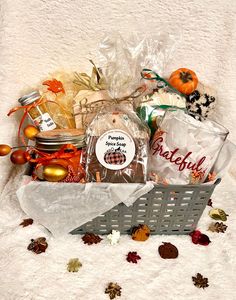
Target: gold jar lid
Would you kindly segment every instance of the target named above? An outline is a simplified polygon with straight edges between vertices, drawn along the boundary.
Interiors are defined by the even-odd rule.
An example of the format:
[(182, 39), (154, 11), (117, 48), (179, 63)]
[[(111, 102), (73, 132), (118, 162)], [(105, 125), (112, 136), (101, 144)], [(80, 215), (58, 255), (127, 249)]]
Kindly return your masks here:
[(81, 129), (53, 129), (55, 130), (43, 131), (41, 132), (36, 135), (36, 143), (35, 148), (38, 150), (42, 151), (51, 152), (58, 151), (62, 146), (66, 144), (70, 144), (74, 145), (77, 149), (85, 147), (85, 131)]

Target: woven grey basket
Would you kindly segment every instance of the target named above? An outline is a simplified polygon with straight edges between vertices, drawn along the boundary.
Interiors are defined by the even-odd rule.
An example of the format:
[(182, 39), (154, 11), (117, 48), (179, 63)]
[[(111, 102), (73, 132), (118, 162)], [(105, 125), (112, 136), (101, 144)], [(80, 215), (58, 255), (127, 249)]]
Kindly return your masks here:
[(152, 234), (179, 235), (188, 234), (194, 230), (213, 192), (215, 187), (221, 180), (217, 180), (215, 184), (211, 185), (178, 185), (158, 186), (145, 195), (136, 200), (132, 206), (128, 207), (122, 203), (116, 206), (102, 215), (101, 215), (72, 231), (71, 234), (83, 234), (87, 232), (90, 232), (102, 235), (105, 234), (109, 234), (113, 229), (118, 230), (123, 234), (130, 233), (133, 227), (139, 224), (145, 224), (149, 226)]

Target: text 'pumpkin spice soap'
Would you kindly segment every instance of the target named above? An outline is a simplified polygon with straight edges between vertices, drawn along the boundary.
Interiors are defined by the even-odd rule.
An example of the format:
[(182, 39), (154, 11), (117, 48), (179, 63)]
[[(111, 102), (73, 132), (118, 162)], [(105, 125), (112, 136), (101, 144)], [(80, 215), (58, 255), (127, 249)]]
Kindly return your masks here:
[(143, 183), (146, 181), (148, 149), (149, 134), (149, 130), (146, 126), (136, 115), (134, 111), (130, 110), (126, 111), (120, 106), (113, 106), (99, 113), (87, 129), (87, 162), (86, 166), (87, 180), (91, 182), (97, 181), (97, 177), (98, 173), (100, 182), (123, 183)]

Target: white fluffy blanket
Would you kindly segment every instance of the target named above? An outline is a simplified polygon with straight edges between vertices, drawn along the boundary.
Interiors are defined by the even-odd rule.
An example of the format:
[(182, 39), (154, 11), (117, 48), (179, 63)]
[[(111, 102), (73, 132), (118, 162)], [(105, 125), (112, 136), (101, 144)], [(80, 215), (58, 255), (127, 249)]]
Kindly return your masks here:
[[(0, 204), (0, 300), (42, 300), (46, 299), (59, 300), (97, 300), (108, 299), (104, 292), (107, 283), (113, 281), (122, 286), (122, 295), (119, 299), (136, 300), (177, 300), (187, 299), (194, 300), (203, 299), (212, 300), (220, 297), (230, 300), (236, 299), (235, 285), (236, 213), (236, 181), (227, 176), (214, 193), (213, 200), (215, 205), (224, 209), (229, 213), (228, 228), (225, 234), (209, 233), (212, 242), (208, 247), (193, 245), (188, 236), (160, 236), (152, 237), (145, 243), (134, 242), (128, 236), (122, 236), (119, 246), (111, 246), (105, 238), (99, 245), (88, 246), (83, 244), (79, 236), (53, 239), (41, 225), (37, 224), (24, 228), (18, 226), (24, 216), (16, 200), (15, 192), (18, 182), (15, 177), (16, 171), (11, 170), (8, 159), (1, 158), (0, 191), (4, 188)], [(16, 100), (23, 92), (27, 91), (50, 72), (63, 68), (81, 71), (89, 71), (87, 58), (94, 58), (94, 50), (105, 31), (119, 30), (124, 34), (131, 31), (144, 32), (163, 30), (170, 33), (178, 29), (182, 29), (183, 37), (166, 71), (168, 72), (180, 67), (188, 67), (195, 70), (201, 81), (218, 89), (218, 106), (214, 117), (231, 131), (230, 139), (236, 144), (235, 118), (236, 114), (235, 96), (236, 68), (236, 42), (235, 25), (236, 2), (228, 0), (223, 1), (209, 0), (191, 1), (187, 0), (167, 1), (122, 0), (105, 2), (101, 0), (82, 1), (48, 0), (2, 0), (0, 6), (0, 95), (0, 143), (9, 143), (15, 145), (18, 122), (14, 117), (8, 118), (6, 114), (12, 106), (16, 105)], [(179, 258), (171, 261), (162, 260), (158, 253), (158, 246), (163, 242), (170, 241), (179, 248)], [(31, 238), (46, 236), (49, 246), (45, 254), (36, 255), (26, 250)], [(194, 287), (191, 278), (198, 272), (209, 278), (209, 287), (204, 290)], [(83, 265), (79, 273), (70, 273), (65, 269), (69, 258), (79, 257)], [(124, 259), (129, 251), (138, 251), (142, 259), (137, 264), (130, 264)], [(209, 208), (207, 208), (199, 224), (200, 229), (205, 232), (211, 220), (207, 215)]]
[[(197, 300), (202, 299), (215, 300), (218, 294), (226, 299), (231, 300), (236, 299), (235, 282), (236, 232), (236, 208), (235, 204), (236, 194), (234, 183), (230, 177), (225, 178), (224, 182), (218, 186), (212, 198), (215, 207), (222, 207), (229, 215), (227, 223), (228, 228), (225, 234), (207, 232), (207, 228), (212, 221), (208, 215), (210, 207), (207, 207), (199, 224), (199, 229), (208, 235), (212, 241), (209, 246), (202, 246), (193, 244), (189, 236), (152, 236), (145, 242), (137, 242), (132, 240), (130, 236), (122, 236), (119, 244), (112, 246), (106, 238), (100, 244), (88, 246), (82, 243), (81, 236), (68, 236), (55, 239), (40, 225), (36, 224), (23, 228), (19, 224), (25, 216), (20, 209), (14, 193), (17, 183), (13, 175), (12, 179), (6, 187), (2, 196), (2, 208), (0, 212), (0, 300), (9, 300), (29, 299), (38, 300), (50, 299), (57, 300), (74, 300), (78, 299), (89, 300), (106, 300), (110, 298), (104, 293), (106, 286), (109, 282), (117, 282), (122, 288), (122, 295), (119, 299), (134, 300), (165, 300), (184, 299)], [(179, 249), (179, 257), (174, 260), (163, 260), (158, 253), (158, 247), (163, 242), (171, 242)], [(49, 246), (45, 253), (37, 255), (26, 249), (32, 238), (36, 238), (41, 236), (47, 237)], [(209, 287), (204, 290), (193, 286), (192, 277), (198, 272), (209, 279)], [(68, 259), (78, 257), (83, 266), (78, 273), (68, 273), (67, 268)], [(125, 258), (129, 251), (137, 251), (142, 259), (136, 264), (128, 263)]]

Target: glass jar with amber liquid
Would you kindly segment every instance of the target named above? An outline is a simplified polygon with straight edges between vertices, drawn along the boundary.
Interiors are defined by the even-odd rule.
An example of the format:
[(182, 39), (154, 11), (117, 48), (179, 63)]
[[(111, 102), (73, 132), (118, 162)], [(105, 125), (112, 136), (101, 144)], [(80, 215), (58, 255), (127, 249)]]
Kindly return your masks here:
[[(41, 102), (39, 101), (41, 97), (40, 93), (38, 91), (34, 91), (29, 94), (25, 95), (17, 100), (23, 106), (29, 106), (28, 115), (29, 117), (36, 127), (38, 127), (40, 131), (45, 131), (62, 128), (58, 123), (57, 121), (53, 119), (51, 111), (52, 111), (52, 105), (49, 111), (49, 108), (46, 102)], [(65, 116), (63, 122), (63, 128), (71, 128), (72, 127), (67, 116), (65, 115), (63, 111), (62, 110), (60, 115)], [(56, 102), (55, 105), (56, 107)]]

